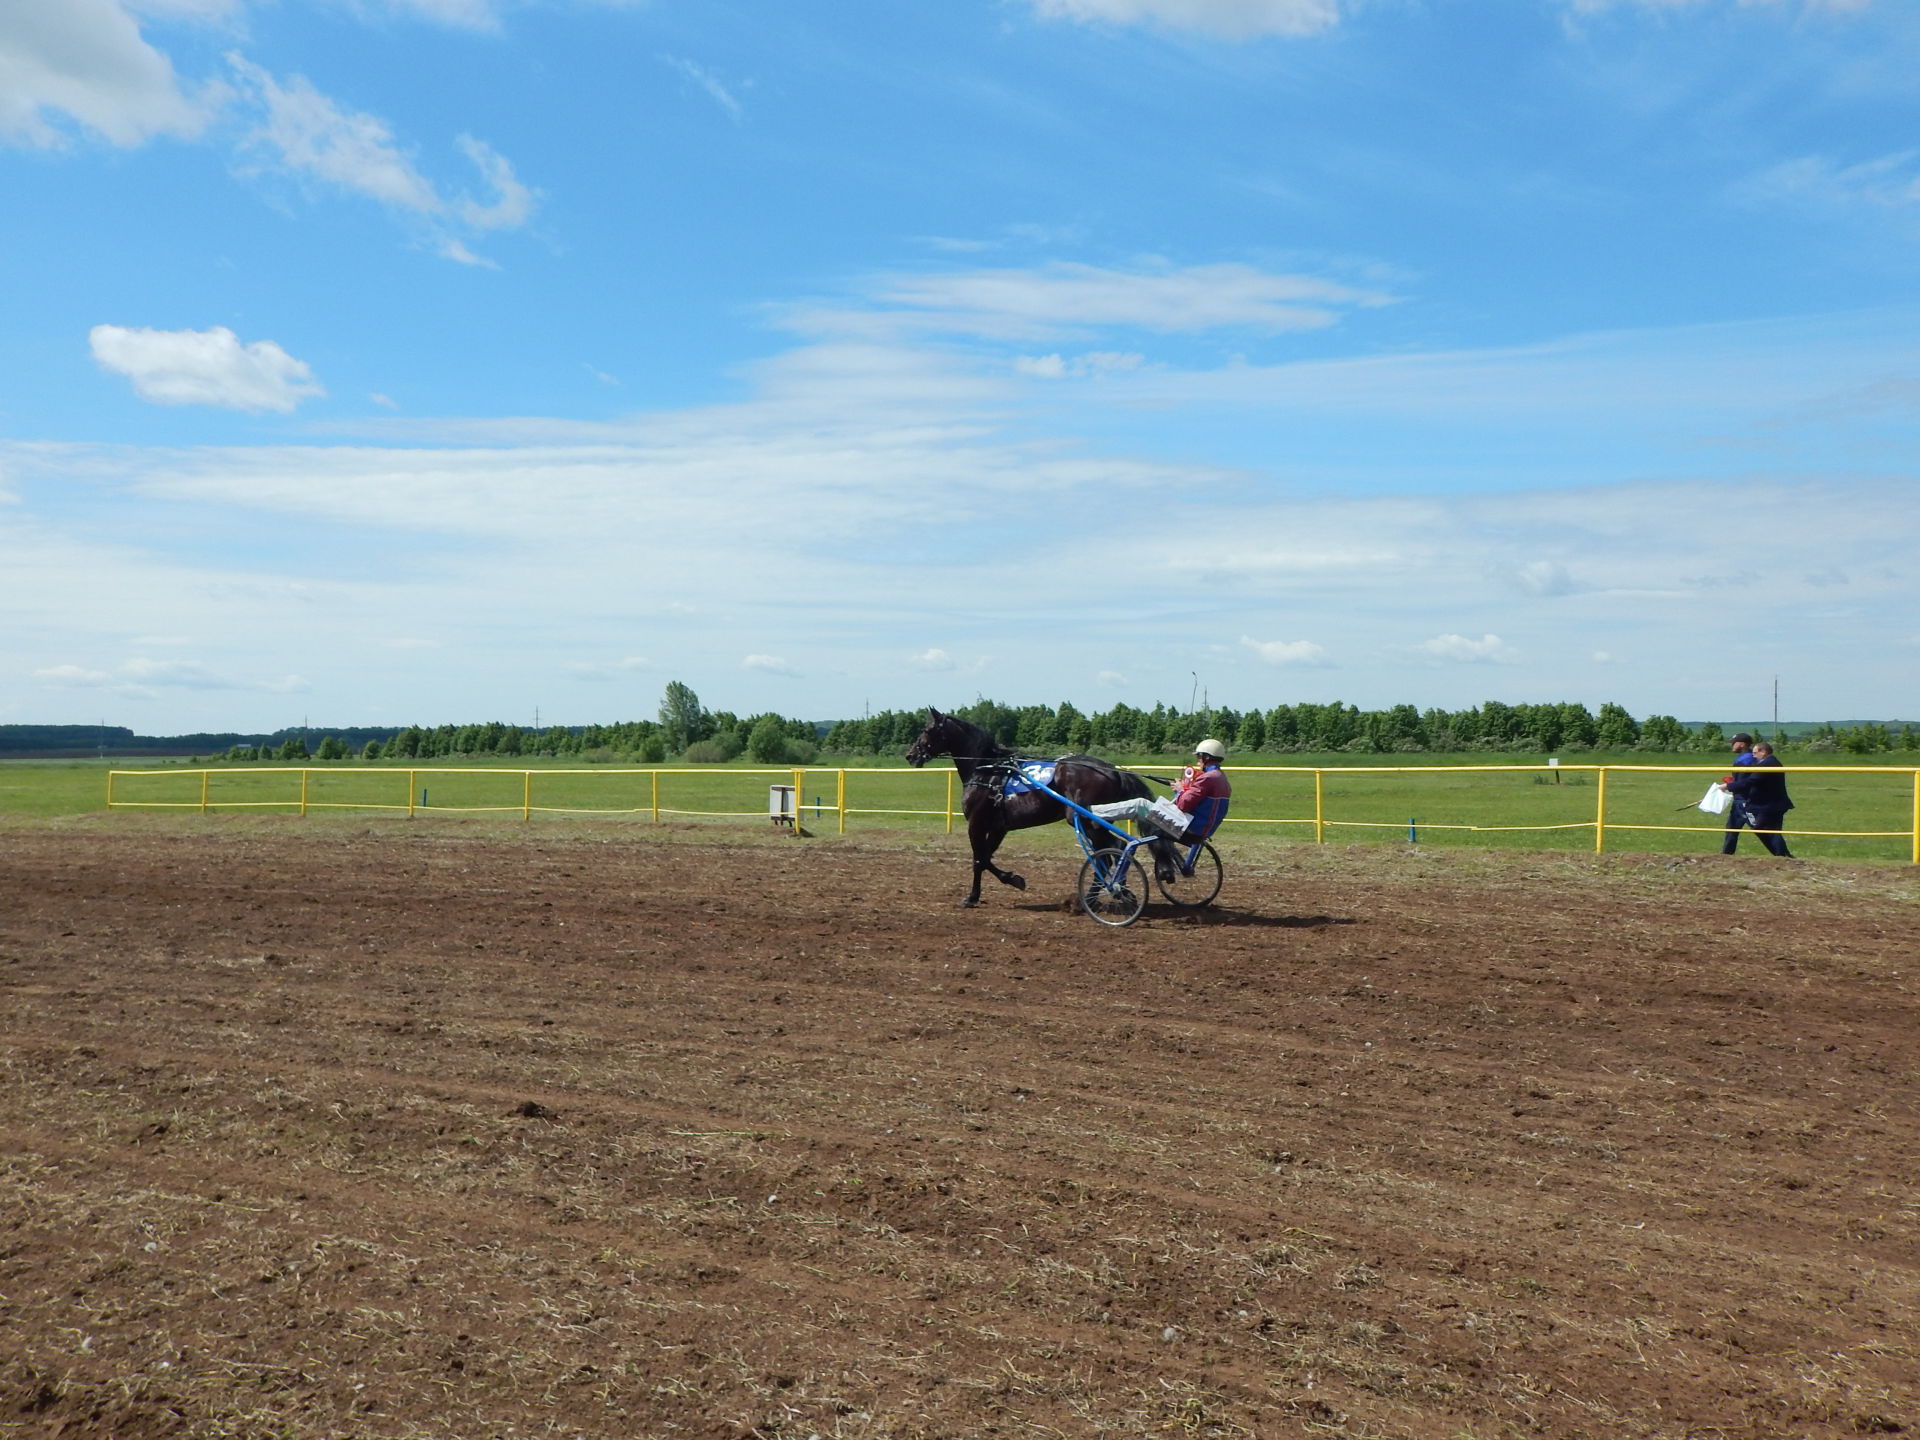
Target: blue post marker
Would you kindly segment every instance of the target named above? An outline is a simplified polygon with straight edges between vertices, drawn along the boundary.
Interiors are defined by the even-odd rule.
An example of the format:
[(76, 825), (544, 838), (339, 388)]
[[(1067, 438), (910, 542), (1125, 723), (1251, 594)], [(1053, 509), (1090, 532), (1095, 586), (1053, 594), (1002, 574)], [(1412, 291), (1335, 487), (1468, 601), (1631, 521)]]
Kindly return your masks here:
[(424, 786), (421, 791), (421, 797), (420, 804), (422, 808), (426, 808), (428, 801), (428, 789)]
[(1418, 840), (1417, 831), (1417, 819), (1410, 816), (1408, 834), (1409, 844), (1417, 844)]

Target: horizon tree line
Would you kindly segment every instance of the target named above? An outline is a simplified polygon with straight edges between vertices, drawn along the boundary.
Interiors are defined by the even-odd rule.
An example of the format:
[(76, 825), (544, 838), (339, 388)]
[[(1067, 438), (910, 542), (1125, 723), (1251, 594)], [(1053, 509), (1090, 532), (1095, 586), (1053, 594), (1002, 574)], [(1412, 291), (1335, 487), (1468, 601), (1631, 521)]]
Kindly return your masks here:
[[(1369, 711), (1342, 702), (1285, 704), (1242, 711), (1226, 706), (1184, 711), (1158, 703), (1149, 711), (1125, 704), (1088, 714), (1071, 704), (1012, 706), (984, 697), (952, 712), (987, 731), (1000, 745), (1037, 755), (1082, 751), (1120, 755), (1177, 754), (1211, 734), (1239, 754), (1338, 753), (1356, 754), (1617, 752), (1723, 753), (1728, 740), (1717, 722), (1690, 726), (1661, 713), (1639, 720), (1618, 704), (1511, 704), (1492, 700), (1461, 711), (1400, 705)], [(289, 735), (278, 745), (234, 745), (221, 758), (232, 761), (427, 760), (461, 756), (576, 758), (593, 764), (621, 759), (642, 763), (725, 763), (743, 755), (765, 765), (810, 764), (821, 755), (871, 756), (904, 751), (925, 724), (924, 710), (886, 710), (856, 719), (814, 723), (768, 712), (747, 716), (707, 710), (691, 688), (676, 680), (665, 687), (657, 719), (536, 729), (501, 723), (403, 727), (354, 748), (331, 734), (310, 749), (306, 735)], [(1920, 727), (1864, 722), (1850, 727), (1820, 726), (1790, 743), (1806, 754), (1920, 751)]]

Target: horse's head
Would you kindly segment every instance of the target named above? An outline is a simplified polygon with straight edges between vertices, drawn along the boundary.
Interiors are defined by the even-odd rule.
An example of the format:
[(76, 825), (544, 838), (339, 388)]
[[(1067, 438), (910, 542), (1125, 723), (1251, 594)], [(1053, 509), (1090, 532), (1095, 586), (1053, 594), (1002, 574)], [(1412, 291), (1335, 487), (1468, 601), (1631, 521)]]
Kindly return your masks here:
[(930, 706), (928, 723), (906, 752), (907, 763), (916, 768), (924, 766), (930, 759), (952, 754), (952, 719)]

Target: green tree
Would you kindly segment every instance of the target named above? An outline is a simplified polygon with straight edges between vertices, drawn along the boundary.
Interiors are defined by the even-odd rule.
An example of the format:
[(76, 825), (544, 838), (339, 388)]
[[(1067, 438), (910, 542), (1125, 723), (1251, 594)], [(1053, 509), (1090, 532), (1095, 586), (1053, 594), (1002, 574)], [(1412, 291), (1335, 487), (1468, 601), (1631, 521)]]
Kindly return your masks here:
[(1650, 715), (1642, 725), (1640, 745), (1645, 749), (1664, 752), (1673, 752), (1685, 748), (1688, 738), (1686, 730), (1674, 717), (1663, 715)]
[(770, 765), (784, 763), (788, 755), (788, 737), (784, 723), (778, 715), (769, 713), (756, 720), (749, 731), (746, 749), (749, 757), (758, 763)]
[(658, 709), (664, 747), (669, 751), (680, 751), (709, 734), (710, 718), (695, 692), (688, 686), (678, 680), (667, 683)]
[(1607, 703), (1602, 706), (1596, 716), (1596, 743), (1602, 749), (1622, 749), (1631, 747), (1639, 740), (1639, 727), (1629, 712), (1617, 704)]
[(315, 754), (315, 758), (322, 761), (343, 760), (349, 758), (349, 752), (345, 742), (335, 736), (329, 735), (323, 739)]
[(1241, 721), (1236, 738), (1236, 750), (1240, 752), (1259, 751), (1266, 743), (1266, 725), (1262, 712), (1256, 709), (1249, 712)]
[(1862, 755), (1892, 748), (1892, 737), (1884, 725), (1868, 722), (1848, 729), (1839, 733), (1840, 747), (1849, 753)]

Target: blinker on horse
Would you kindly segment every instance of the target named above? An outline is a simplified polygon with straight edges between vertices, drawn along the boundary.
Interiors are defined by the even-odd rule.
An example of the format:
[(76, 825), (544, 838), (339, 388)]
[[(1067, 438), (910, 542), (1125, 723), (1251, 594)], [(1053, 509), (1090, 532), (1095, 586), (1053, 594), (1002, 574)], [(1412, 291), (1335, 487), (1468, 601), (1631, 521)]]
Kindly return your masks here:
[[(983, 874), (990, 873), (1003, 884), (1025, 890), (1024, 877), (994, 865), (993, 856), (1009, 831), (1061, 821), (1070, 813), (1063, 804), (1042, 792), (1031, 789), (1008, 793), (1007, 781), (1017, 779), (1020, 756), (998, 743), (981, 727), (930, 708), (928, 723), (906, 752), (907, 763), (918, 768), (937, 757), (951, 757), (964, 786), (962, 805), (973, 859), (972, 887), (962, 906), (974, 906), (980, 899)], [(1056, 760), (1051, 786), (1077, 804), (1088, 806), (1151, 796), (1145, 780), (1091, 755), (1071, 754)]]

